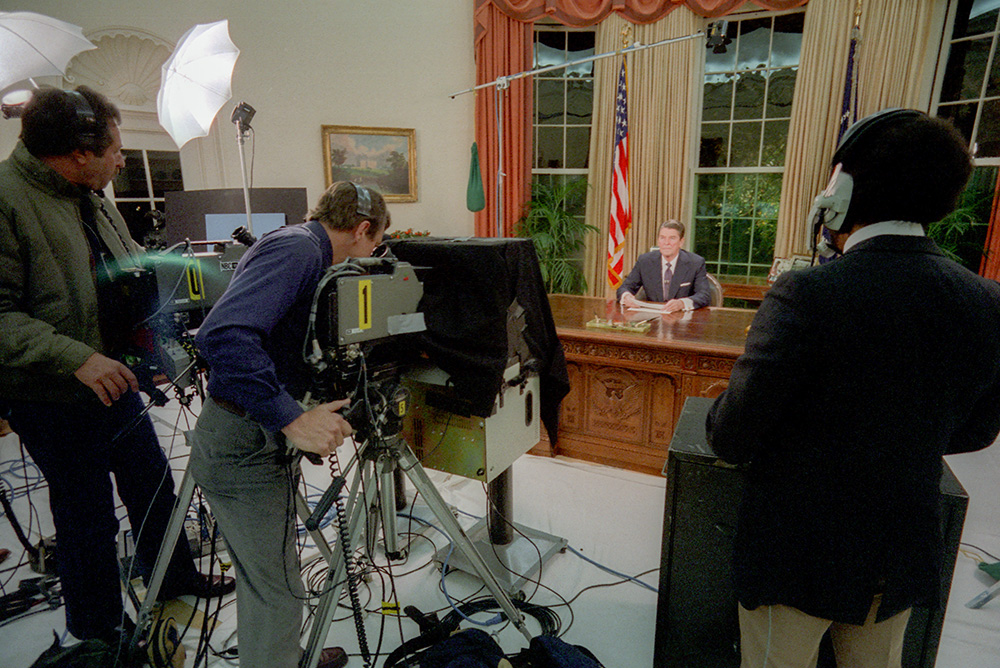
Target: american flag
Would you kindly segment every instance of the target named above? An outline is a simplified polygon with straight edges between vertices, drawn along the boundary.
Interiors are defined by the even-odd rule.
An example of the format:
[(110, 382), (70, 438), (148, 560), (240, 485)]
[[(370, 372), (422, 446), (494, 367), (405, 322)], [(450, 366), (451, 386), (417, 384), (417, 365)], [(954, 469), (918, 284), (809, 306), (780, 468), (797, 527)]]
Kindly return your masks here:
[(628, 123), (626, 69), (623, 57), (617, 88), (615, 111), (615, 130), (608, 247), (608, 281), (612, 288), (617, 288), (622, 284), (623, 266), (623, 247), (626, 233), (631, 223), (631, 213), (628, 182)]

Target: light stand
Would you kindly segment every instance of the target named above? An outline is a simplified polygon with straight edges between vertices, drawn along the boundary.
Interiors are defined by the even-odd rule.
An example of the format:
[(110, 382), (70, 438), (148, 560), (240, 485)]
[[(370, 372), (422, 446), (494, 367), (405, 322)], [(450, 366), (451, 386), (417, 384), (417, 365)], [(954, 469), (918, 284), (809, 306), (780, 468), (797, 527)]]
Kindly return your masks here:
[(245, 142), (251, 131), (250, 122), (255, 114), (255, 109), (244, 101), (235, 107), (230, 120), (236, 125), (238, 149), (239, 149), (242, 183), (247, 220), (247, 230), (253, 236), (252, 220), (248, 179), (245, 163)]

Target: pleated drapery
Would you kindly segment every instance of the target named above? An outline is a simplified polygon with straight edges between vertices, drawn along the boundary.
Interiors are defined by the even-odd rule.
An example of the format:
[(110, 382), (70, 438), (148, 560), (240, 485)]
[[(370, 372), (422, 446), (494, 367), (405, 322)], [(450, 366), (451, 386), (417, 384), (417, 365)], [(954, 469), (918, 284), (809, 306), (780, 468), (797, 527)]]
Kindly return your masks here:
[[(811, 0), (807, 6), (799, 71), (794, 94), (775, 246), (775, 257), (810, 253), (812, 233), (807, 216), (816, 195), (826, 184), (831, 172), (830, 162), (837, 144), (855, 3), (842, 0)], [(863, 2), (855, 73), (858, 89), (857, 117), (861, 118), (884, 108), (899, 107), (929, 110), (932, 82), (925, 73), (933, 70), (932, 63), (937, 54), (935, 39), (940, 39), (944, 19), (943, 4), (935, 0), (868, 0)]]
[[(626, 236), (624, 264), (627, 272), (638, 256), (655, 244), (659, 224), (670, 218), (684, 219), (687, 206), (688, 180), (687, 155), (691, 137), (693, 99), (698, 81), (694, 76), (699, 49), (704, 48), (702, 41), (692, 39), (628, 54), (629, 89), (630, 197), (632, 208), (632, 225)], [(620, 56), (595, 61), (595, 90), (586, 221), (601, 231), (587, 238), (585, 261), (587, 283), (591, 295), (614, 296), (606, 278), (607, 242), (610, 218), (610, 193), (615, 84), (621, 62)], [(612, 15), (597, 27), (596, 49), (599, 54), (622, 48), (622, 30), (631, 26), (629, 41), (651, 44), (667, 39), (694, 34), (699, 28), (699, 19), (689, 11), (673, 12), (654, 24), (632, 25), (619, 16)]]

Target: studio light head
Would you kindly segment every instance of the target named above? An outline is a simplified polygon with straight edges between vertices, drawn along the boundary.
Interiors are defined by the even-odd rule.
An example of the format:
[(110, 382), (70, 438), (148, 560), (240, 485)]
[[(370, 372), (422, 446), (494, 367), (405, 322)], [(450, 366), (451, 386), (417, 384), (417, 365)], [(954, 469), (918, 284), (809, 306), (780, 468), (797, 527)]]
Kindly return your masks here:
[(706, 44), (706, 48), (712, 48), (713, 53), (720, 54), (725, 53), (727, 45), (731, 43), (732, 39), (727, 35), (728, 24), (728, 20), (720, 20), (709, 24), (708, 28)]
[(250, 123), (256, 112), (254, 108), (244, 101), (235, 107), (232, 113), (231, 120), (237, 126), (240, 131), (250, 130)]

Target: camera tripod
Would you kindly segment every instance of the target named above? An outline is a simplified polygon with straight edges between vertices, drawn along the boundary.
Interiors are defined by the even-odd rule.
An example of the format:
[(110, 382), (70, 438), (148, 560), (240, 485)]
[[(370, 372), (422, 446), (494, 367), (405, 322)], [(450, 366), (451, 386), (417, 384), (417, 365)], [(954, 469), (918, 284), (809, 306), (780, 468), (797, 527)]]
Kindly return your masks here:
[[(526, 627), (524, 619), (450, 510), (410, 447), (399, 433), (398, 424), (391, 435), (364, 439), (357, 452), (326, 492), (314, 511), (310, 510), (301, 492), (296, 493), (296, 511), (329, 567), (301, 664), (302, 668), (316, 668), (344, 586), (350, 582), (350, 546), (357, 544), (368, 524), (362, 521), (369, 508), (378, 507), (385, 534), (385, 552), (391, 557), (399, 553), (396, 526), (396, 480), (399, 472), (408, 477), (460, 554), (464, 557), (517, 629), (530, 641), (532, 636)], [(177, 493), (177, 499), (137, 619), (136, 630), (131, 640), (131, 649), (137, 647), (146, 628), (165, 576), (167, 566), (183, 527), (196, 485), (188, 466)], [(338, 508), (340, 550), (333, 552), (317, 525), (333, 503), (341, 504), (339, 497), (347, 474), (356, 466), (357, 470), (352, 480), (346, 504)], [(302, 453), (296, 453), (293, 465), (298, 465)]]
[[(410, 480), (458, 551), (465, 558), (493, 596), (509, 619), (529, 642), (532, 636), (525, 626), (524, 619), (448, 507), (405, 439), (398, 432), (380, 439), (369, 438), (347, 466), (347, 472), (357, 463), (359, 469), (354, 477), (341, 521), (348, 524), (341, 527), (341, 537), (346, 536), (346, 545), (356, 545), (366, 524), (362, 520), (367, 509), (378, 504), (385, 537), (385, 552), (391, 557), (398, 554), (396, 523), (396, 479), (398, 470)], [(301, 665), (305, 668), (315, 668), (344, 586), (350, 579), (348, 558), (341, 549), (329, 562), (329, 570)], [(322, 499), (313, 517), (325, 515)], [(342, 487), (335, 481), (332, 490)]]

